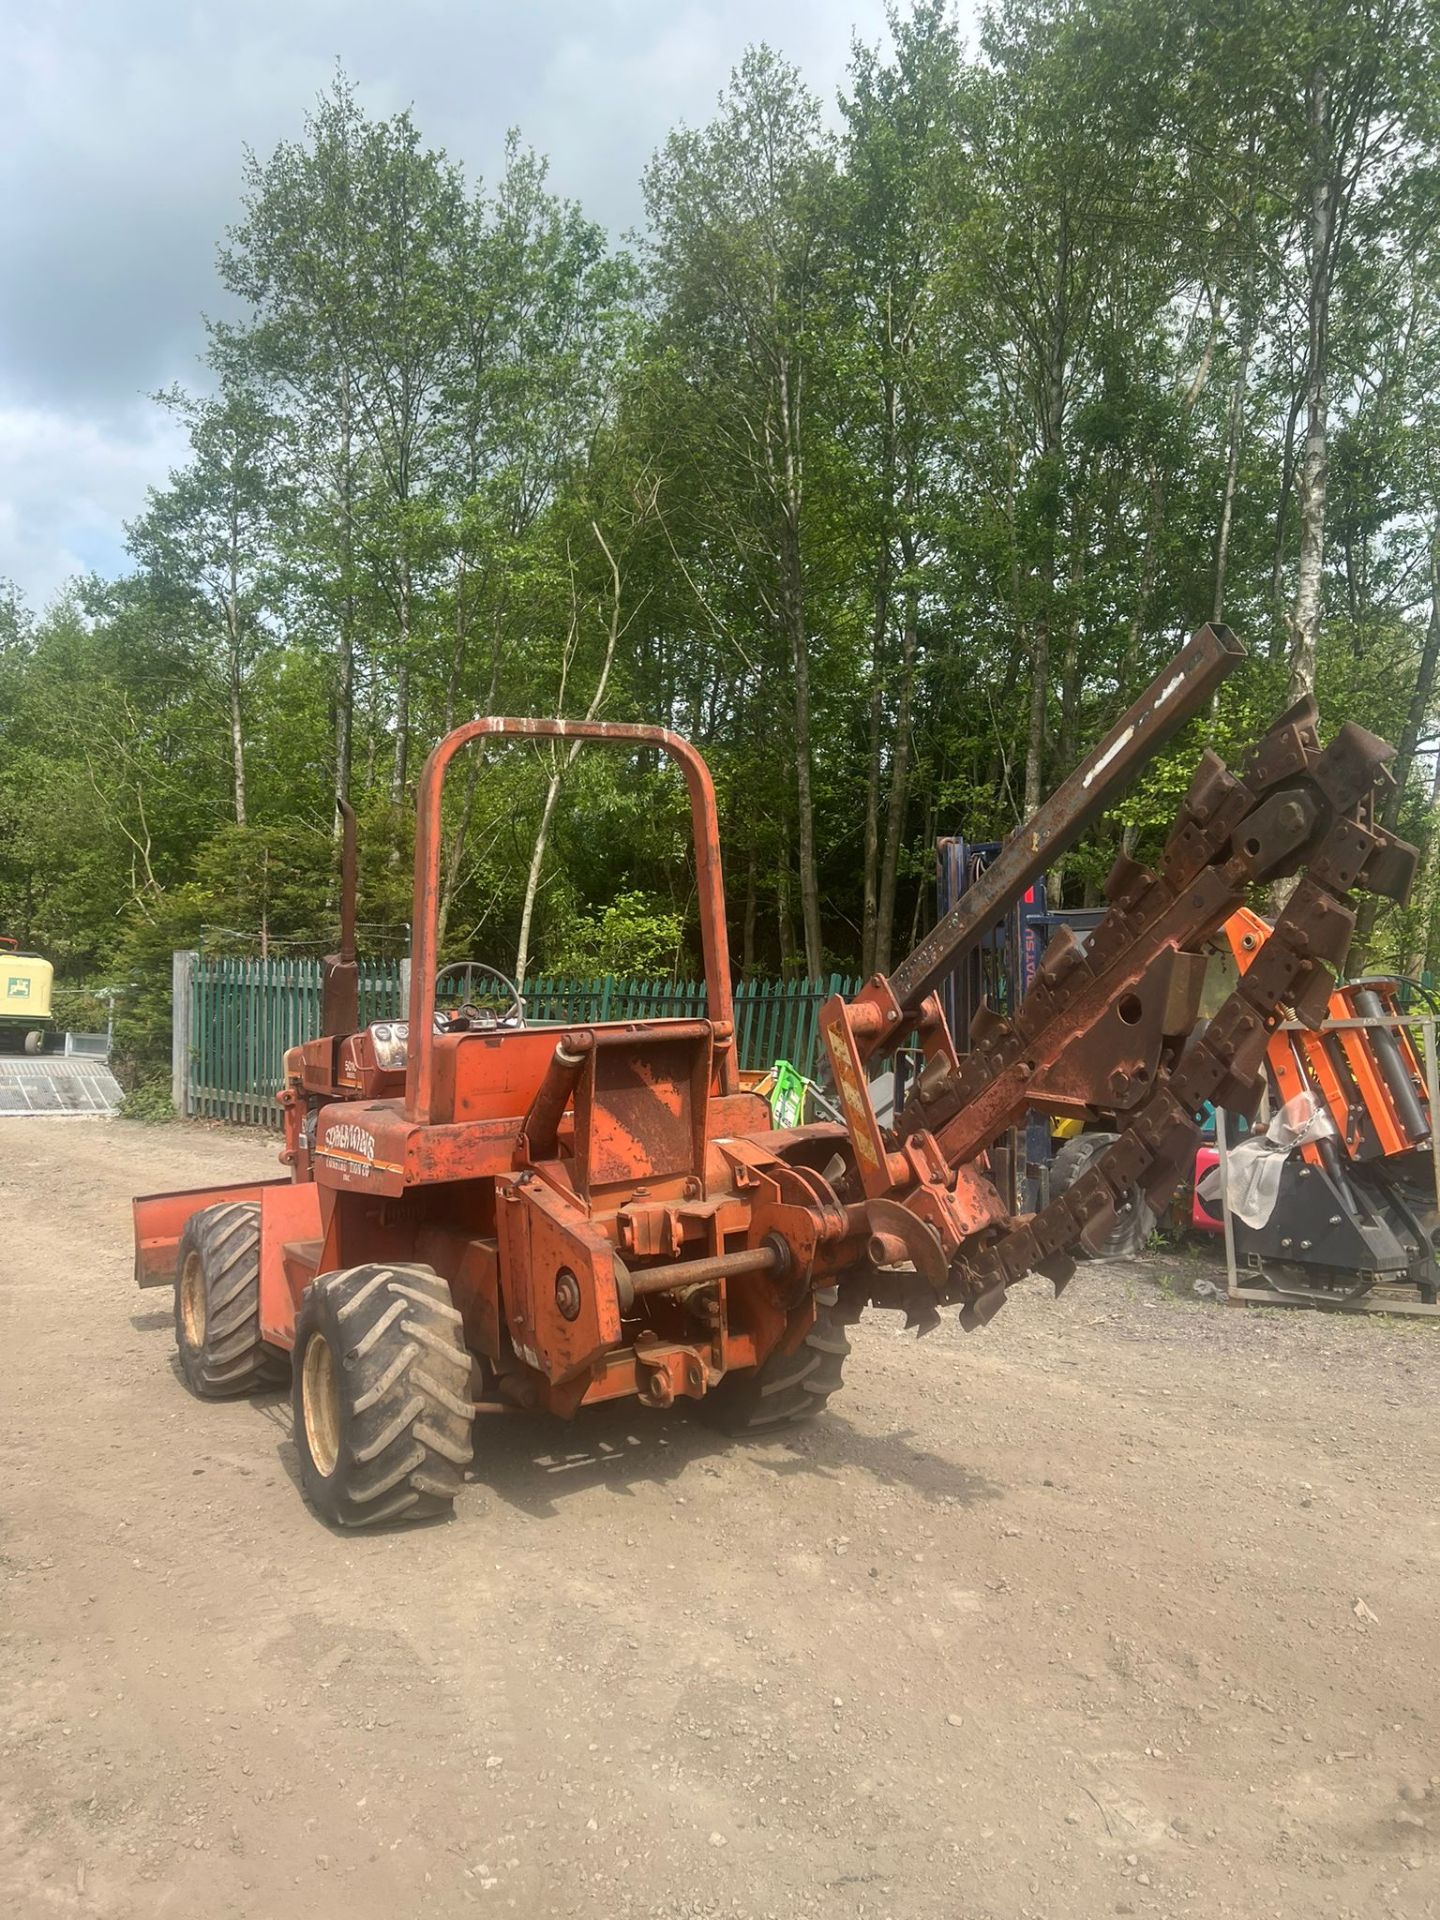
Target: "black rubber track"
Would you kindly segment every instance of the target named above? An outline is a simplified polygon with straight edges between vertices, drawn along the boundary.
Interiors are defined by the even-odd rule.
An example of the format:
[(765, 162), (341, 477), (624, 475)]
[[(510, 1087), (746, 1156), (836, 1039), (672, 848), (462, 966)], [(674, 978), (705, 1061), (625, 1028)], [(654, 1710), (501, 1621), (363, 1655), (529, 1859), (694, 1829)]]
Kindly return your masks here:
[(791, 1352), (771, 1355), (760, 1367), (727, 1374), (697, 1405), (699, 1416), (733, 1434), (762, 1433), (814, 1418), (843, 1383), (843, 1367), (850, 1350), (845, 1328), (836, 1311), (839, 1290), (832, 1287), (816, 1292), (816, 1320), (799, 1346)]
[[(211, 1207), (192, 1215), (182, 1234), (177, 1251), (175, 1294), (175, 1328), (181, 1368), (187, 1384), (199, 1397), (229, 1397), (280, 1386), (288, 1374), (285, 1354), (261, 1339), (259, 1315), (259, 1207), (236, 1201)], [(204, 1302), (204, 1333), (195, 1341), (187, 1332), (182, 1286), (186, 1264), (198, 1258)]]
[[(1157, 1214), (1136, 1190), (1132, 1193), (1128, 1209), (1119, 1213), (1113, 1227), (1097, 1257), (1114, 1260), (1134, 1258), (1145, 1250), (1155, 1230)], [(1116, 1143), (1120, 1135), (1096, 1132), (1076, 1135), (1063, 1143), (1051, 1162), (1050, 1199), (1058, 1198), (1089, 1168), (1092, 1162)]]
[[(371, 1264), (321, 1276), (305, 1291), (297, 1318), (292, 1395), (296, 1443), (305, 1495), (327, 1520), (352, 1527), (430, 1519), (449, 1512), (472, 1457), (471, 1359), (447, 1282), (428, 1266)], [(329, 1344), (336, 1418), (330, 1459), (316, 1457), (307, 1426), (306, 1353), (317, 1337)]]

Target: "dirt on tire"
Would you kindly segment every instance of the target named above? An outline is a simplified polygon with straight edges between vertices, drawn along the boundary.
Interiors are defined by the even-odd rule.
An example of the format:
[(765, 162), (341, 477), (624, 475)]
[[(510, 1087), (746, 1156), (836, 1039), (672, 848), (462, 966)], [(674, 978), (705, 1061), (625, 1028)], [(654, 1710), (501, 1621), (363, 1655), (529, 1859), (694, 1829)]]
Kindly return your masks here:
[(10, 1920), (79, 1914), (109, 1920), (389, 1920), (502, 1913), (524, 1920), (1051, 1920), (1435, 1916), (1440, 1899), (1440, 1675), (1435, 1654), (1440, 1538), (1433, 1441), (1439, 1326), (1194, 1302), (1183, 1260), (1084, 1266), (1059, 1301), (1029, 1283), (984, 1332), (967, 1337), (951, 1321), (919, 1344), (884, 1315), (853, 1328), (844, 1389), (816, 1421), (739, 1445), (676, 1416), (621, 1404), (563, 1425), (510, 1415), (477, 1421), (476, 1458), (448, 1521), (373, 1534), (328, 1529), (301, 1499), (287, 1396), (200, 1402), (177, 1379), (170, 1295), (132, 1286), (129, 1195), (274, 1173), (275, 1142), (197, 1129), (17, 1119), (0, 1123), (6, 1365), (0, 1375), (0, 1911)]

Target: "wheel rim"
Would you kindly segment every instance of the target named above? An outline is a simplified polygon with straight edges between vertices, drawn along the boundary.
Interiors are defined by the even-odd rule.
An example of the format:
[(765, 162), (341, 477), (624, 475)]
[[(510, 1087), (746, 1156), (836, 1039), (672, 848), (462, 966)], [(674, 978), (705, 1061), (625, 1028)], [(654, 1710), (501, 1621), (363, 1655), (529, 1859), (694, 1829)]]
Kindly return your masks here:
[(307, 1344), (302, 1367), (302, 1405), (307, 1446), (314, 1464), (322, 1477), (327, 1478), (334, 1472), (338, 1460), (340, 1420), (339, 1396), (333, 1354), (328, 1342), (322, 1335), (315, 1334)]
[(180, 1286), (181, 1319), (184, 1337), (188, 1347), (197, 1351), (204, 1346), (206, 1327), (206, 1299), (201, 1258), (196, 1251), (187, 1255), (182, 1272)]

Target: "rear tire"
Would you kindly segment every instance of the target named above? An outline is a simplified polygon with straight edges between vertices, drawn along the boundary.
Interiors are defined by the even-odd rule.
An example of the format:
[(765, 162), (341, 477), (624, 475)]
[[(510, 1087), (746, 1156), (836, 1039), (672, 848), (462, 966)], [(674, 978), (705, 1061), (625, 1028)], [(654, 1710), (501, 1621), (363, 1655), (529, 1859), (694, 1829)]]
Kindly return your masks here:
[(236, 1202), (209, 1207), (194, 1214), (186, 1224), (178, 1246), (175, 1291), (175, 1327), (180, 1366), (188, 1387), (201, 1398), (231, 1397), (278, 1386), (285, 1380), (286, 1356), (262, 1338), (259, 1314), (259, 1206)]
[(297, 1316), (292, 1395), (295, 1437), (305, 1495), (322, 1517), (339, 1526), (354, 1527), (431, 1519), (449, 1513), (472, 1455), (471, 1359), (447, 1282), (427, 1266), (371, 1264), (320, 1276), (306, 1291)]
[(831, 1287), (815, 1293), (815, 1321), (802, 1342), (792, 1351), (772, 1354), (757, 1368), (727, 1374), (697, 1404), (701, 1416), (734, 1435), (764, 1433), (811, 1419), (821, 1412), (830, 1398), (843, 1384), (843, 1367), (850, 1350), (844, 1322), (837, 1316), (838, 1288)]
[[(1114, 1226), (1096, 1257), (1111, 1260), (1132, 1259), (1144, 1252), (1156, 1228), (1156, 1213), (1135, 1188), (1130, 1194), (1128, 1210), (1119, 1212)], [(1119, 1134), (1097, 1132), (1077, 1135), (1064, 1142), (1051, 1163), (1050, 1198), (1058, 1198), (1088, 1169), (1095, 1160), (1117, 1142)]]

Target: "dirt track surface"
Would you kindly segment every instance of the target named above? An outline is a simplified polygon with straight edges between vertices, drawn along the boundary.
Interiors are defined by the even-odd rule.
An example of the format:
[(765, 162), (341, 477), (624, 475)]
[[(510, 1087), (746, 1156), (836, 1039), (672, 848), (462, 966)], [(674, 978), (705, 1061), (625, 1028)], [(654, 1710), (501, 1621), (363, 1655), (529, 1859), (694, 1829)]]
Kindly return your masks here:
[(683, 1419), (620, 1409), (562, 1426), (496, 1418), (482, 1426), (477, 1470), (450, 1524), (366, 1538), (327, 1532), (296, 1492), (287, 1398), (202, 1405), (175, 1378), (168, 1295), (131, 1288), (128, 1195), (273, 1169), (272, 1147), (249, 1138), (111, 1123), (0, 1122), (0, 1217), (7, 1241), (0, 1501), (0, 1914), (396, 1920), (487, 1912), (593, 1920), (629, 1915), (1005, 1920), (1111, 1915), (1428, 1915), (1440, 1912), (1440, 1506), (1433, 1439), (1438, 1328), (1190, 1304), (1130, 1270), (1086, 1271), (1057, 1304), (1037, 1285), (973, 1339), (950, 1327), (917, 1346), (887, 1320), (862, 1325), (839, 1409), (789, 1441), (727, 1449)]

